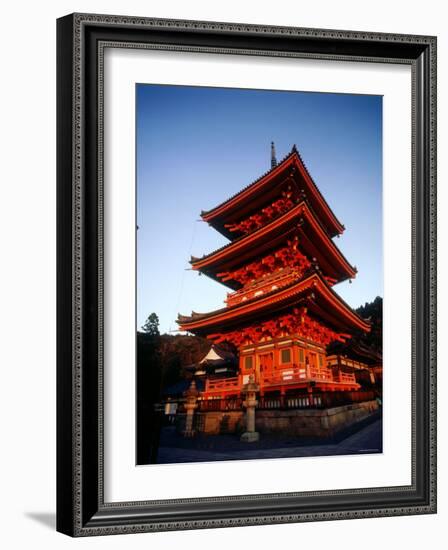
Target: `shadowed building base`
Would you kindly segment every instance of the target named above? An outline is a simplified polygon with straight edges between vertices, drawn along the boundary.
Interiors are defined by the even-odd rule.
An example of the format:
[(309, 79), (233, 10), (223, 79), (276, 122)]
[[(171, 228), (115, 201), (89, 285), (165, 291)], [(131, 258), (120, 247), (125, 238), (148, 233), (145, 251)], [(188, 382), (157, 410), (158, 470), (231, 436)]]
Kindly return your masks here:
[(176, 432), (174, 427), (165, 428), (162, 434), (157, 463), (162, 464), (167, 463), (208, 462), (226, 460), (264, 459), (281, 458), (331, 456), (342, 455), (382, 453), (382, 429), (381, 412), (378, 413), (339, 433), (337, 437), (323, 439), (319, 438), (288, 437), (278, 438), (262, 434), (259, 441), (248, 443), (233, 435), (199, 435), (195, 438), (186, 439)]

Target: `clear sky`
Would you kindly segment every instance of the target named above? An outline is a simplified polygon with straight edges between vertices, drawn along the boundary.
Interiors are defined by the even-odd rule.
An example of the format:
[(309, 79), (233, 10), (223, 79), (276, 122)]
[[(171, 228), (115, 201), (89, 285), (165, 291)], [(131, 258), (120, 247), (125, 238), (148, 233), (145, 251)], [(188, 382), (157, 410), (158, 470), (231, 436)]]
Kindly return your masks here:
[(137, 328), (141, 326), (150, 313), (156, 312), (159, 317), (161, 333), (176, 330), (177, 313), (203, 312), (222, 307), (228, 289), (219, 283), (188, 269), (190, 255), (201, 256), (225, 244), (227, 240), (200, 219), (200, 211), (212, 208), (240, 190), (270, 169), (270, 142), (275, 141), (278, 161), (288, 154), (295, 143), (311, 175), (330, 206), (347, 230), (335, 242), (351, 264), (357, 266), (358, 274), (351, 284), (344, 282), (335, 286), (335, 290), (354, 308), (383, 294), (382, 239), (382, 100), (380, 96), (189, 87), (139, 84), (136, 91), (137, 149)]

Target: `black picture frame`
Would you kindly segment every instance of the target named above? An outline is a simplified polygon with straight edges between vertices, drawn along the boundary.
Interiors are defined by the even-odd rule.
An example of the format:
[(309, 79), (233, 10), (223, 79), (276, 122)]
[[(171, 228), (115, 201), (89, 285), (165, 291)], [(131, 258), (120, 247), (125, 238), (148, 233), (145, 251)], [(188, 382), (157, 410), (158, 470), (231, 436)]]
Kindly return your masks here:
[[(435, 513), (436, 509), (436, 37), (191, 21), (168, 20), (106, 15), (73, 14), (57, 20), (57, 291), (58, 295), (57, 318), (57, 530), (70, 536), (81, 536), (293, 522)], [(138, 48), (143, 45), (219, 53), (233, 53), (388, 63), (404, 63), (412, 66), (412, 207), (413, 211), (412, 260), (412, 485), (405, 486), (296, 493), (248, 495), (163, 501), (126, 502), (104, 503), (103, 484), (102, 412), (103, 394), (102, 331), (103, 316), (102, 119), (102, 56), (105, 45), (111, 43), (124, 47)]]

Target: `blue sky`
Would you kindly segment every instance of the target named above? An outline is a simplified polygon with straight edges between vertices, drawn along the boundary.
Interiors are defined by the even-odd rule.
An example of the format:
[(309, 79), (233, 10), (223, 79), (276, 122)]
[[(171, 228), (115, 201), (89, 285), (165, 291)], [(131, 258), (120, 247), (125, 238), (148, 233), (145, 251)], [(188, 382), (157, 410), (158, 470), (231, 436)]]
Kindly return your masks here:
[(381, 96), (209, 88), (138, 84), (136, 89), (137, 159), (137, 328), (141, 326), (152, 311), (160, 317), (160, 332), (177, 330), (177, 313), (203, 312), (222, 307), (228, 289), (219, 283), (190, 270), (189, 255), (200, 256), (226, 244), (227, 240), (200, 219), (200, 211), (212, 208), (256, 179), (270, 168), (270, 142), (275, 141), (278, 161), (284, 157), (295, 143), (311, 175), (337, 217), (346, 227), (345, 233), (334, 241), (350, 262), (358, 268), (358, 274), (351, 284), (344, 282), (335, 286), (335, 290), (354, 308), (383, 294), (382, 237), (382, 100)]

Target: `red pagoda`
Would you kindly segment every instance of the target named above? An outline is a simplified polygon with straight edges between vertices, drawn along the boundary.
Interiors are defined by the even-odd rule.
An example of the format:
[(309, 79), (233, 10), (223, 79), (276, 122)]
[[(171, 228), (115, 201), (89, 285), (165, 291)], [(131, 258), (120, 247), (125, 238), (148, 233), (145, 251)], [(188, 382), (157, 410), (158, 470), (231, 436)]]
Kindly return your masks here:
[(227, 286), (231, 291), (227, 296), (225, 308), (205, 313), (192, 312), (191, 316), (178, 315), (180, 329), (209, 339), (215, 344), (232, 343), (239, 355), (239, 367), (236, 375), (206, 378), (201, 400), (238, 397), (251, 375), (260, 389), (260, 397), (269, 396), (287, 397), (299, 400), (301, 396), (319, 396), (328, 392), (356, 392), (360, 387), (356, 380), (354, 371), (328, 362), (326, 350), (329, 344), (336, 341), (344, 342), (356, 333), (369, 331), (369, 323), (362, 319), (333, 290), (336, 283), (356, 277), (357, 270), (347, 260), (332, 240), (345, 231), (313, 181), (295, 145), (283, 160), (277, 164), (273, 143), (271, 149), (271, 169), (261, 177), (221, 204), (201, 214), (202, 219), (230, 240), (225, 246), (200, 258), (191, 257), (192, 268)]

